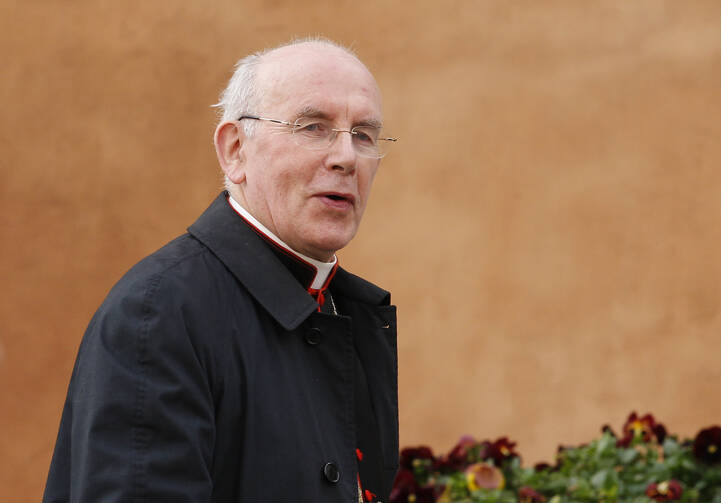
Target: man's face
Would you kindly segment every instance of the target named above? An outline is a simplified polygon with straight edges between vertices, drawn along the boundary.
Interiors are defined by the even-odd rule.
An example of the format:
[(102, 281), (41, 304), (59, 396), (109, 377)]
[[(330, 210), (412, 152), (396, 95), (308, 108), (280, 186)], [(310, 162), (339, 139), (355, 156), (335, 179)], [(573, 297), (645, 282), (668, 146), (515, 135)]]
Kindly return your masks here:
[[(243, 205), (264, 225), (292, 248), (316, 259), (328, 261), (355, 236), (363, 214), (380, 160), (359, 156), (354, 149), (350, 134), (340, 132), (331, 145), (324, 150), (309, 150), (297, 145), (287, 127), (257, 120), (255, 133), (244, 139), (239, 153), (244, 164), (244, 179), (238, 186)], [(366, 68), (353, 58), (333, 48), (301, 45), (282, 49), (270, 54), (258, 72), (258, 84), (266, 90), (266, 96), (256, 113), (260, 116), (292, 122), (309, 114), (329, 120), (335, 128), (350, 129), (355, 126), (381, 122), (380, 96), (376, 83)]]

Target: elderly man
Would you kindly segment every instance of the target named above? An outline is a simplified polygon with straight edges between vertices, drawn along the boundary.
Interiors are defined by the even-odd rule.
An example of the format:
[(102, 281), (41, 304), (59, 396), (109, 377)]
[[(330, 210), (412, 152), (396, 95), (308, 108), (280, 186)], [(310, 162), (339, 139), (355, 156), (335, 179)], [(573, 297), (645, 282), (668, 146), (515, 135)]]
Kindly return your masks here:
[(93, 318), (82, 341), (71, 380), (44, 497), (45, 502), (335, 502), (386, 501), (398, 464), (396, 331), (395, 309), (387, 292), (339, 268), (335, 253), (355, 237), (379, 162), (392, 138), (383, 138), (380, 93), (371, 72), (349, 51), (325, 40), (303, 40), (241, 59), (219, 103), (223, 114), (213, 138), (227, 188), (184, 234), (136, 265), (114, 287)]

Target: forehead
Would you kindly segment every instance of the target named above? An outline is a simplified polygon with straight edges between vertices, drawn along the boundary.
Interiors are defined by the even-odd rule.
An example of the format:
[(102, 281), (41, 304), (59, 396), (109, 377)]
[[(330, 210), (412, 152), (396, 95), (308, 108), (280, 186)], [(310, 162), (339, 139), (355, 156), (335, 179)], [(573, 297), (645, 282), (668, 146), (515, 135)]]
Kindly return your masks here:
[(263, 94), (262, 113), (268, 114), (272, 113), (283, 114), (283, 119), (290, 119), (299, 114), (304, 110), (316, 110), (334, 120), (345, 120), (350, 122), (371, 121), (381, 122), (381, 102), (380, 93), (374, 78), (363, 64), (354, 57), (337, 48), (311, 44), (281, 48), (266, 55), (258, 71), (257, 82)]

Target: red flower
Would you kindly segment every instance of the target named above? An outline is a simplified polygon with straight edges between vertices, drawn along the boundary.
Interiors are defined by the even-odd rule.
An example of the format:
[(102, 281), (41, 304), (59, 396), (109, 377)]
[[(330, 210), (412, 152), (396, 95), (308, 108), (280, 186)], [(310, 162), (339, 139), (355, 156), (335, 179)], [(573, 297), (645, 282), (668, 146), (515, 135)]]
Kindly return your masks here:
[(470, 436), (462, 436), (458, 443), (448, 454), (436, 460), (436, 469), (445, 472), (449, 472), (462, 470), (470, 464), (487, 458), (487, 452), (490, 444), (487, 441), (479, 442)]
[(665, 428), (661, 423), (657, 423), (651, 414), (647, 414), (640, 418), (634, 410), (629, 416), (623, 428), (623, 437), (616, 442), (619, 447), (628, 447), (634, 439), (639, 439), (645, 443), (655, 441), (661, 444), (665, 438), (667, 433)]
[(413, 471), (414, 466), (418, 466), (424, 462), (424, 460), (429, 460), (428, 465), (432, 466), (435, 460), (432, 452), (430, 448), (425, 446), (418, 446), (420, 447), (404, 448), (400, 454), (400, 466)]
[(490, 445), (488, 451), (488, 458), (492, 458), (496, 466), (501, 467), (504, 462), (518, 456), (514, 449), (516, 442), (510, 442), (507, 437), (501, 437), (491, 444)]
[(697, 435), (693, 443), (693, 453), (696, 458), (708, 464), (713, 464), (721, 462), (721, 427), (717, 426), (714, 426), (701, 430)]
[(555, 466), (550, 464), (546, 462), (539, 462), (534, 465), (534, 471), (538, 472), (543, 471), (556, 471), (560, 468), (558, 462)]
[(527, 486), (524, 486), (519, 489), (518, 496), (518, 503), (542, 503), (546, 502), (546, 498), (541, 494), (535, 491), (531, 488)]
[(421, 503), (434, 503), (436, 499), (434, 491), (432, 487), (422, 487), (418, 485), (412, 472), (402, 467), (398, 472), (394, 481), (394, 484), (390, 494), (390, 503), (406, 503), (410, 502)]
[(648, 486), (646, 490), (646, 495), (655, 501), (661, 502), (681, 500), (680, 499), (683, 492), (681, 484), (672, 478), (671, 480), (658, 483), (653, 483)]

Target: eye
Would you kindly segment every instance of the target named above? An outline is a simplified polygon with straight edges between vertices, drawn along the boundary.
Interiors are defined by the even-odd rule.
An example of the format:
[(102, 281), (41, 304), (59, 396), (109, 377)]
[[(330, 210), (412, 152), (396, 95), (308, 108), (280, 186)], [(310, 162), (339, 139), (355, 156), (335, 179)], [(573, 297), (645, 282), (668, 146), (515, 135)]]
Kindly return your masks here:
[(353, 136), (355, 141), (365, 144), (372, 145), (376, 145), (378, 136), (378, 131), (373, 128), (358, 127), (353, 129)]
[(328, 135), (330, 131), (330, 127), (326, 123), (319, 121), (304, 121), (296, 124), (294, 131), (297, 134), (302, 134), (307, 136), (318, 137), (323, 137)]

